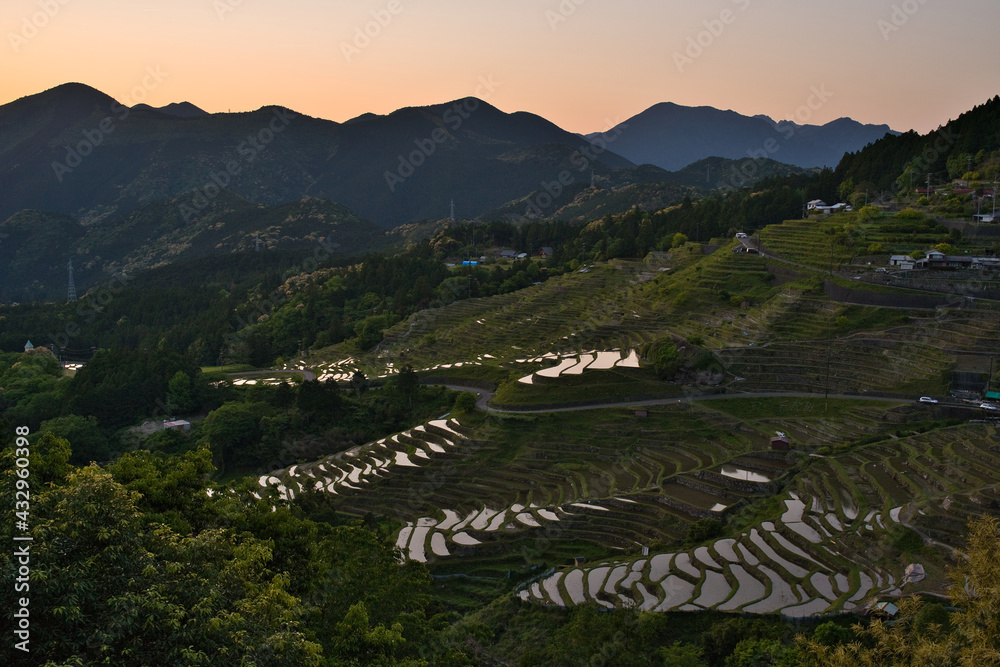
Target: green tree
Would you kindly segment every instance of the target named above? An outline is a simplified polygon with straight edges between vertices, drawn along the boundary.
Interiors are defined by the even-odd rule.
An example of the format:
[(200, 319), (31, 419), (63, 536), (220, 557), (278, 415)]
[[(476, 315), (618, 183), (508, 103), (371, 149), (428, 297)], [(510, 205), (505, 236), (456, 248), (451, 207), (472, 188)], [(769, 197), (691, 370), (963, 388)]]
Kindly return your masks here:
[(402, 626), (398, 623), (388, 628), (382, 625), (371, 627), (367, 607), (362, 601), (351, 607), (341, 622), (337, 624), (337, 632), (333, 646), (335, 653), (343, 665), (382, 667), (401, 664), (396, 660), (395, 654), (405, 642), (402, 634)]
[(459, 414), (468, 414), (475, 411), (476, 407), (476, 397), (473, 393), (467, 392), (462, 392), (455, 398), (454, 407), (454, 411)]
[(195, 529), (210, 526), (213, 514), (208, 509), (210, 499), (206, 492), (206, 482), (215, 469), (212, 465), (212, 452), (206, 444), (196, 450), (177, 456), (168, 456), (162, 453), (143, 451), (125, 453), (106, 468), (117, 482), (128, 490), (139, 494), (136, 505), (144, 512), (144, 522), (168, 525), (180, 534), (189, 534)]
[(413, 408), (413, 399), (419, 388), (419, 378), (416, 372), (411, 365), (405, 364), (400, 370), (398, 375), (394, 379), (396, 387), (402, 395), (406, 397), (409, 409)]
[(680, 642), (676, 642), (670, 646), (661, 648), (660, 651), (660, 656), (664, 665), (668, 665), (672, 667), (707, 667), (707, 663), (703, 660), (704, 651), (699, 647), (693, 645)]
[(741, 641), (736, 647), (732, 655), (726, 659), (725, 667), (766, 667), (770, 666), (783, 667), (797, 667), (801, 664), (797, 647), (783, 644), (779, 639), (752, 638)]
[(662, 339), (652, 345), (650, 352), (650, 358), (652, 362), (654, 370), (658, 378), (662, 380), (670, 380), (675, 376), (680, 366), (680, 355), (676, 346), (672, 340), (668, 339)]
[(168, 384), (168, 406), (179, 414), (189, 414), (196, 411), (200, 406), (200, 399), (195, 383), (190, 374), (179, 369), (172, 377)]
[(184, 539), (166, 527), (144, 529), (138, 494), (115, 482), (112, 475), (93, 466), (72, 471), (64, 484), (39, 497), (35, 538), (38, 543), (59, 546), (39, 551), (33, 565), (42, 585), (33, 600), (39, 625), (51, 629), (39, 642), (38, 657), (62, 664), (230, 664), (319, 665), (320, 647), (299, 632), (296, 611), (297, 600), (286, 592), (287, 578), (269, 573), (270, 547), (250, 537), (240, 537), (215, 530)]
[(94, 461), (106, 461), (111, 455), (111, 451), (108, 438), (98, 424), (94, 416), (85, 417), (74, 414), (55, 418), (41, 423), (40, 432), (47, 432), (64, 439), (69, 442), (72, 452), (71, 462), (77, 465), (84, 464)]
[(214, 463), (221, 471), (230, 471), (241, 466), (253, 465), (262, 459), (260, 420), (270, 412), (264, 403), (228, 403), (211, 412), (201, 425), (200, 431), (202, 438), (208, 442), (214, 455)]

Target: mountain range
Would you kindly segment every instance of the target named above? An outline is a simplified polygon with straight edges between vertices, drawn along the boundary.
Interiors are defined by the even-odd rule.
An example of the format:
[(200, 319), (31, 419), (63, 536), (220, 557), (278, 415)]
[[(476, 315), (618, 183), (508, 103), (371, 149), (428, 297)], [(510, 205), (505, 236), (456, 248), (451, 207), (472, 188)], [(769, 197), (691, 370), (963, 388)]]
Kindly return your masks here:
[[(544, 118), (527, 112), (505, 113), (476, 97), (433, 106), (404, 108), (387, 115), (366, 114), (342, 123), (309, 117), (284, 107), (270, 106), (252, 112), (211, 114), (186, 101), (157, 108), (143, 104), (129, 108), (90, 86), (71, 83), (0, 106), (0, 246), (2, 301), (52, 299), (65, 293), (67, 261), (73, 257), (81, 290), (123, 271), (132, 272), (217, 252), (239, 252), (253, 247), (287, 249), (329, 238), (344, 252), (360, 252), (387, 243), (383, 230), (413, 222), (446, 220), (454, 212), (457, 218), (514, 221), (543, 217), (582, 222), (633, 207), (654, 211), (680, 201), (684, 196), (763, 178), (804, 172), (846, 151), (857, 150), (889, 130), (844, 119), (821, 127), (784, 124), (713, 109), (659, 105), (602, 134), (587, 137), (565, 131)], [(773, 156), (745, 150), (750, 146), (772, 147)]]
[[(279, 205), (308, 196), (332, 200), (383, 227), (449, 216), (452, 199), (459, 217), (472, 219), (534, 194), (563, 178), (580, 187), (620, 170), (646, 164), (673, 171), (710, 156), (729, 158), (764, 157), (803, 168), (835, 164), (845, 152), (859, 149), (890, 131), (887, 126), (865, 126), (845, 118), (823, 126), (784, 124), (713, 109), (659, 104), (605, 133), (596, 146), (542, 118), (526, 112), (505, 113), (474, 97), (422, 108), (404, 108), (387, 115), (366, 114), (342, 123), (309, 117), (281, 107), (265, 107), (253, 112), (210, 114), (187, 102), (156, 108), (141, 104), (128, 109), (103, 93), (82, 84), (68, 84), (0, 106), (0, 181), (3, 185), (0, 220), (26, 208), (68, 214), (86, 225), (99, 222), (161, 199), (199, 191), (210, 195), (221, 187), (258, 204)], [(636, 180), (671, 182), (671, 174), (646, 170)], [(765, 155), (774, 140), (778, 149)], [(620, 173), (613, 180), (629, 180)]]
[[(680, 169), (698, 160), (711, 156), (735, 159), (764, 157), (800, 167), (835, 167), (846, 152), (855, 151), (894, 132), (888, 125), (865, 125), (848, 118), (842, 118), (823, 125), (802, 125), (789, 121), (776, 122), (767, 116), (750, 117), (709, 107), (686, 107), (671, 103), (660, 103), (614, 127), (608, 134), (618, 135), (613, 144), (614, 150), (635, 163), (649, 163), (671, 171)], [(593, 140), (599, 135), (595, 133), (587, 136)]]
[(266, 107), (253, 112), (200, 115), (170, 113), (150, 108), (128, 109), (97, 90), (78, 84), (68, 84), (0, 107), (0, 178), (4, 189), (0, 220), (22, 209), (41, 209), (70, 215), (85, 224), (96, 223), (148, 203), (190, 192), (193, 209), (197, 209), (197, 191), (210, 196), (221, 187), (258, 204), (278, 205), (310, 196), (337, 202), (385, 228), (414, 220), (446, 218), (455, 199), (458, 216), (471, 218), (559, 179), (563, 171), (590, 176), (633, 166), (631, 162), (608, 151), (592, 161), (578, 152), (590, 146), (584, 138), (563, 130), (539, 116), (522, 112), (507, 114), (475, 98), (424, 108), (404, 108), (386, 116), (369, 114), (344, 123), (315, 119), (281, 107)]

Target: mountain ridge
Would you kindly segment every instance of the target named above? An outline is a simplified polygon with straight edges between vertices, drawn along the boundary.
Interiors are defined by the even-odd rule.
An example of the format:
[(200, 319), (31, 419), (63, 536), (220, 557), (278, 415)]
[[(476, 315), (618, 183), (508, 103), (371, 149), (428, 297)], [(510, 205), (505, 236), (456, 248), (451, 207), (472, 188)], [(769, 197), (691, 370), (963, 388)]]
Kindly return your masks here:
[[(614, 144), (615, 150), (634, 162), (653, 164), (673, 172), (709, 156), (737, 159), (747, 157), (765, 157), (803, 168), (835, 167), (845, 153), (856, 151), (888, 134), (899, 134), (886, 125), (865, 125), (846, 117), (840, 118), (823, 125), (800, 124), (792, 121), (776, 121), (765, 115), (747, 116), (731, 110), (722, 110), (707, 106), (689, 107), (670, 102), (661, 102), (650, 107), (612, 129), (620, 135)], [(585, 135), (592, 140), (598, 133)]]
[[(69, 215), (87, 224), (124, 213), (149, 202), (208, 187), (220, 170), (228, 171), (228, 188), (258, 204), (277, 205), (309, 195), (336, 201), (384, 227), (447, 215), (449, 200), (456, 199), (470, 218), (525, 195), (574, 165), (561, 151), (541, 150), (548, 158), (514, 164), (502, 156), (547, 146), (589, 151), (588, 142), (539, 116), (523, 112), (508, 114), (474, 97), (438, 105), (403, 108), (386, 116), (367, 115), (342, 124), (271, 106), (240, 114), (210, 114), (182, 118), (153, 109), (130, 109), (97, 90), (81, 84), (66, 84), (0, 107), (0, 179), (12, 195), (0, 202), (0, 219), (23, 209), (42, 208)], [(628, 168), (633, 163), (609, 151), (601, 154), (599, 168)]]

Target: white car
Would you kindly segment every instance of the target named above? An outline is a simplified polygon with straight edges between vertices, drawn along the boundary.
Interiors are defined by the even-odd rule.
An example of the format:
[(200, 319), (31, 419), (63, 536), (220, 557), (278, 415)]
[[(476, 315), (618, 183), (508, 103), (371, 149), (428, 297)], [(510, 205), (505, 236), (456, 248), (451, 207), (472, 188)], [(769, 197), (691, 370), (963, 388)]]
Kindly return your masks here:
[(740, 232), (736, 234), (736, 238), (739, 239), (741, 239), (748, 238), (747, 234), (742, 232)]
[(919, 398), (919, 403), (937, 404), (938, 402), (939, 401), (930, 397), (925, 396)]
[(996, 406), (988, 403), (983, 403), (979, 406), (981, 409), (992, 410), (996, 410), (1000, 409)]

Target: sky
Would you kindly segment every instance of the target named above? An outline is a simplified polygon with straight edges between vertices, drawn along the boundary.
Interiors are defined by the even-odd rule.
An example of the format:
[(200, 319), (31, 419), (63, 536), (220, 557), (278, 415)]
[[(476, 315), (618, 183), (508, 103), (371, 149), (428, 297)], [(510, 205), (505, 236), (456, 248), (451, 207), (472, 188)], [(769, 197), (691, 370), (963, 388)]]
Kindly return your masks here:
[(276, 103), (315, 117), (343, 121), (367, 112), (385, 114), (402, 107), (436, 104), (474, 95), (507, 112), (530, 110), (575, 133), (602, 131), (659, 102), (732, 109), (738, 113), (821, 124), (846, 116), (866, 123), (889, 124), (894, 130), (928, 132), (1000, 92), (1000, 47), (994, 31), (1000, 24), (1000, 2), (993, 0), (484, 0), (4, 0), (0, 5), (0, 105), (72, 81), (88, 84), (129, 105), (141, 102), (157, 106), (186, 100), (210, 112), (245, 111)]

